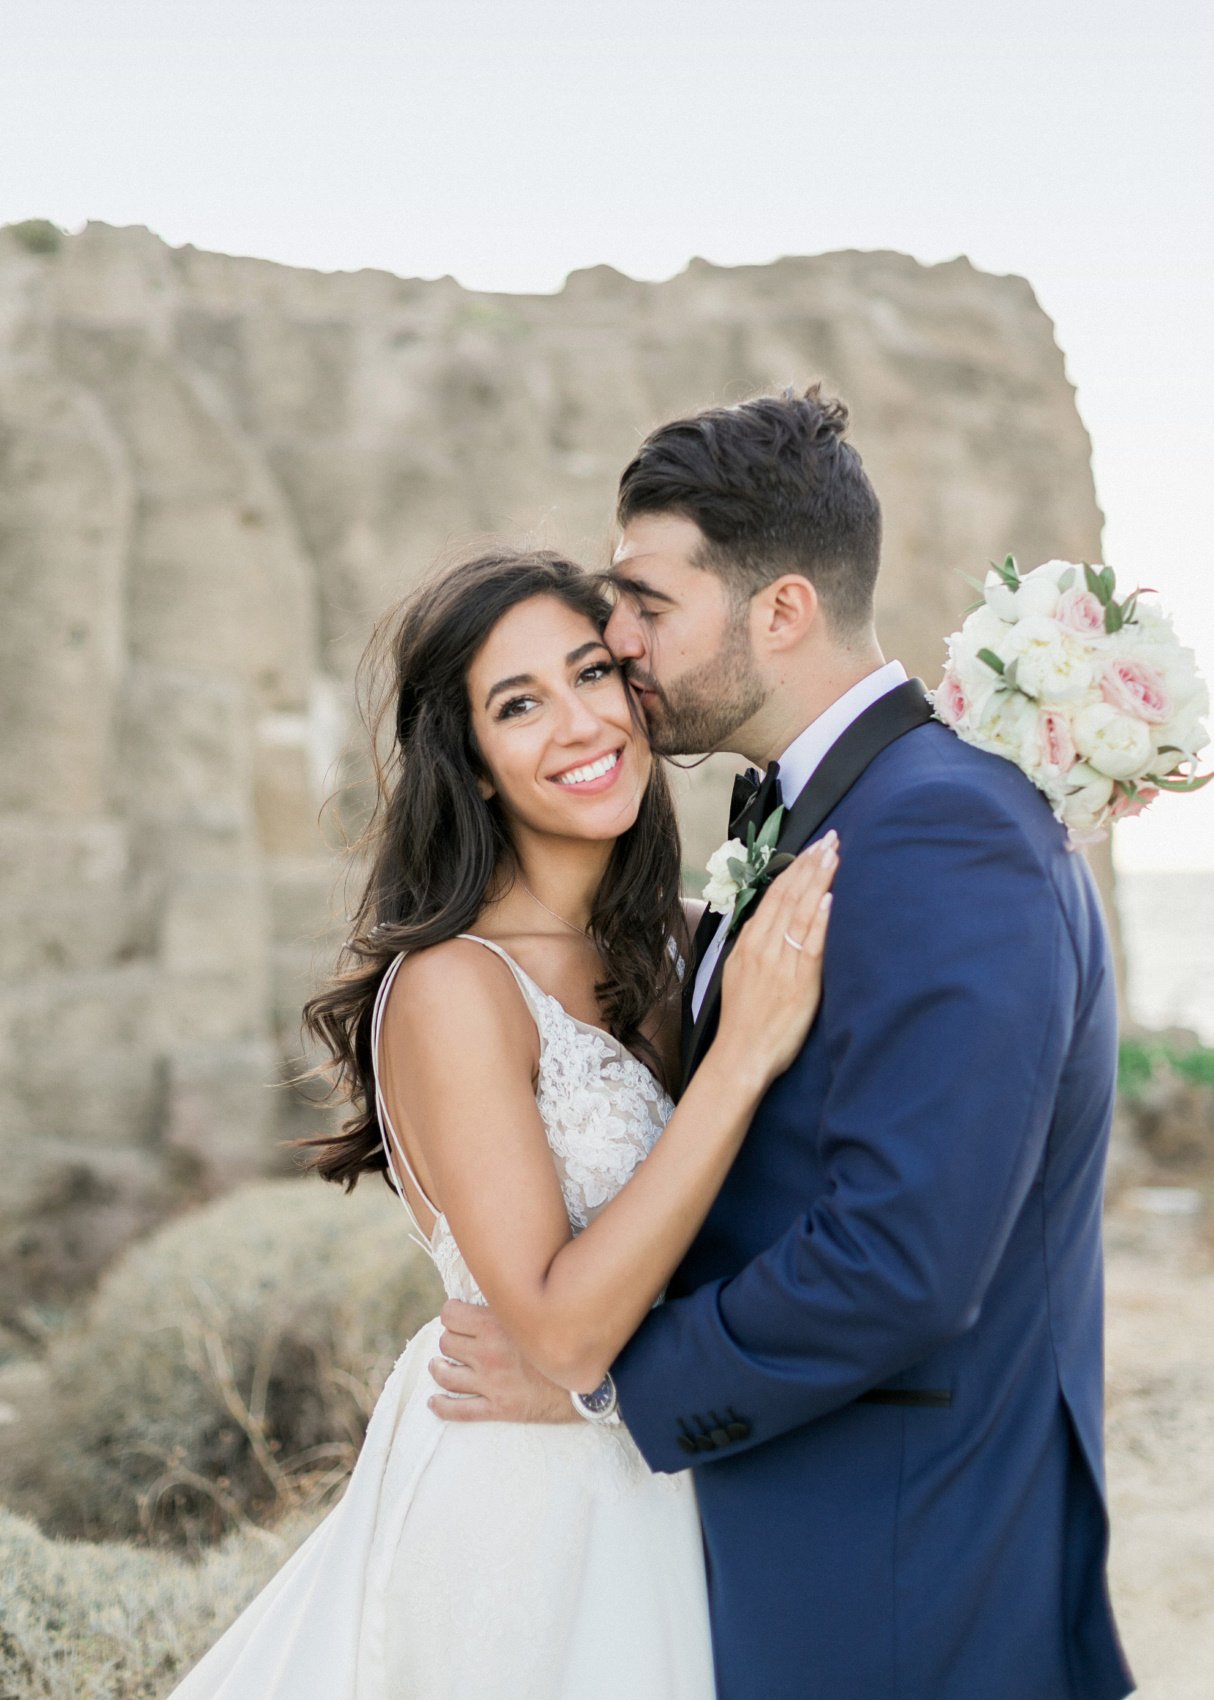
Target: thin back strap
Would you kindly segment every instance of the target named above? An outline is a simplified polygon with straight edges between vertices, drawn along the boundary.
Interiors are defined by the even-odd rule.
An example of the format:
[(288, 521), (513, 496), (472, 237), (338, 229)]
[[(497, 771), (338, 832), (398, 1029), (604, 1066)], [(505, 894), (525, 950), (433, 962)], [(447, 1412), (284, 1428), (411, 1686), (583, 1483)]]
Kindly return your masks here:
[(387, 1142), (389, 1138), (410, 1181), (436, 1221), (441, 1213), (430, 1199), (415, 1172), (389, 1114), (380, 1083), (379, 1070), (379, 1050), (384, 1011), (391, 986), (405, 955), (402, 951), (391, 963), (378, 987), (372, 1011), (371, 1050), (377, 1115), (389, 1178), (415, 1231), (409, 1236), (429, 1254), (433, 1255), (431, 1242), (424, 1235), (392, 1159), (392, 1150)]
[(472, 933), (460, 933), (458, 937), (480, 943), (503, 961), (510, 970), (518, 985), (529, 1011), (536, 1023), (540, 1035), (541, 1051), (544, 1043), (544, 1026), (539, 1014), (546, 999), (551, 1004), (551, 998), (502, 947), (492, 940)]

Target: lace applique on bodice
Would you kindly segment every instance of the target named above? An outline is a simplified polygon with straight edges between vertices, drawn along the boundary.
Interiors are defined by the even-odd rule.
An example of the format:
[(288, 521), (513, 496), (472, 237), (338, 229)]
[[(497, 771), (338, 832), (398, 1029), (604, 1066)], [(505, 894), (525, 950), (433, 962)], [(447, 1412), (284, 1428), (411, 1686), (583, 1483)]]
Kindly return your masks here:
[[(573, 1017), (553, 995), (544, 992), (498, 944), (473, 934), (460, 934), (491, 950), (508, 965), (538, 1027), (540, 1047), (536, 1101), (556, 1167), (572, 1231), (580, 1232), (619, 1191), (655, 1143), (673, 1109), (672, 1101), (650, 1070), (609, 1033)], [(447, 1297), (485, 1304), (442, 1213), (431, 1204), (414, 1174), (387, 1110), (379, 1084), (379, 1040), (385, 1002), (403, 953), (389, 967), (378, 989), (372, 1019), (372, 1055), (380, 1129), (392, 1184), (405, 1207), (420, 1243), (436, 1263)], [(391, 1158), (389, 1139), (412, 1182), (436, 1219), (429, 1241), (422, 1234)]]

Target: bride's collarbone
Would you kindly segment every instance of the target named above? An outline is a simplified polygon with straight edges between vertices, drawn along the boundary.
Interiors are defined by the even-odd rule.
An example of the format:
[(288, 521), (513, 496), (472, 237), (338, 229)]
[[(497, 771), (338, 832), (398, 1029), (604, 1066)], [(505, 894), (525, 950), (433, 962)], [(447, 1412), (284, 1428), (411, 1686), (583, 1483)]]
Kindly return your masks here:
[(604, 972), (602, 958), (591, 940), (574, 935), (521, 931), (491, 933), (478, 930), (478, 935), (497, 945), (511, 957), (540, 990), (555, 998), (565, 1011), (576, 1020), (595, 1026), (604, 1026), (604, 1020), (595, 989)]

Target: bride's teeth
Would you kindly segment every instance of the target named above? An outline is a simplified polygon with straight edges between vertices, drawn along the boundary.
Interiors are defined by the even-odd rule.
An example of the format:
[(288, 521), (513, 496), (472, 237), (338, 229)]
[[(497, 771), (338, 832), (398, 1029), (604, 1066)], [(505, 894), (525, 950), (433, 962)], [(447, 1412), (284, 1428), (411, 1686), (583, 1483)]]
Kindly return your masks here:
[(605, 774), (615, 766), (619, 759), (619, 753), (615, 752), (592, 764), (572, 770), (557, 777), (557, 783), (568, 785), (586, 783)]

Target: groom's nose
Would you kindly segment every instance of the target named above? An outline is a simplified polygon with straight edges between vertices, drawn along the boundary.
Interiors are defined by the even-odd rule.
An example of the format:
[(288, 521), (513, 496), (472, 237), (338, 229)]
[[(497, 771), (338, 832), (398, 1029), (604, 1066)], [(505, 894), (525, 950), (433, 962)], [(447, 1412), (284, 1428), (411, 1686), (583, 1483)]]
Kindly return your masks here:
[(642, 660), (646, 653), (642, 624), (627, 597), (620, 597), (611, 613), (604, 631), (604, 640), (618, 661)]

